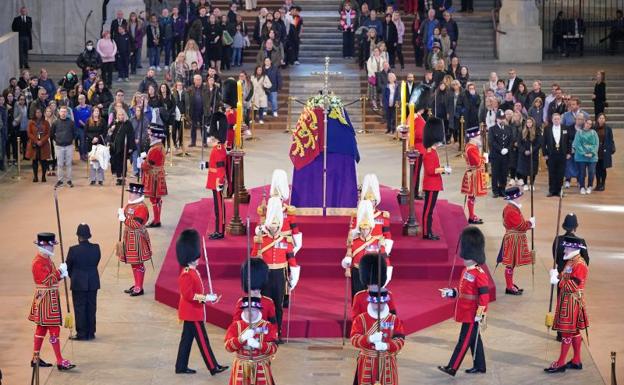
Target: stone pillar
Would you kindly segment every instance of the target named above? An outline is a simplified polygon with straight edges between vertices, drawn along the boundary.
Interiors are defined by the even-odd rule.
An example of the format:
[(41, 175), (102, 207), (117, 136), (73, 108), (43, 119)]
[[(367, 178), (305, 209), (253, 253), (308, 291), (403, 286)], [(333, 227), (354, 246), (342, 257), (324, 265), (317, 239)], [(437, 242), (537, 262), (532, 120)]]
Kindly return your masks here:
[(19, 73), (19, 47), (18, 34), (14, 32), (10, 32), (1, 36), (0, 37), (0, 84), (7, 85), (11, 77), (16, 77)]
[(503, 0), (499, 15), (499, 29), (506, 34), (497, 33), (497, 48), (499, 61), (507, 63), (538, 63), (542, 61), (542, 32), (539, 22), (539, 11), (535, 4), (535, 0)]

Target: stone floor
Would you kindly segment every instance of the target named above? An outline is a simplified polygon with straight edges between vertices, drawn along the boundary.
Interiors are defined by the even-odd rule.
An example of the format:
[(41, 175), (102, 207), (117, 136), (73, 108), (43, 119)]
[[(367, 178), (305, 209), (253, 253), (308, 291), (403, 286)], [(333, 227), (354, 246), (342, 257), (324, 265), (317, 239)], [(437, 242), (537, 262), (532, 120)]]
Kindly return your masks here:
[[(453, 380), (437, 371), (434, 366), (447, 363), (459, 331), (458, 325), (450, 320), (409, 336), (399, 359), (401, 383), (447, 384), (457, 380), (469, 384), (602, 384), (610, 379), (610, 351), (624, 354), (624, 339), (619, 338), (624, 310), (614, 302), (614, 295), (624, 290), (624, 261), (622, 233), (618, 226), (624, 219), (624, 207), (619, 189), (624, 187), (623, 157), (616, 153), (605, 192), (582, 196), (572, 189), (564, 200), (564, 212), (576, 212), (580, 221), (579, 232), (590, 245), (591, 269), (587, 291), (591, 323), (590, 346), (584, 345), (584, 371), (548, 376), (540, 370), (557, 356), (559, 346), (543, 325), (549, 291), (547, 271), (551, 264), (550, 247), (556, 225), (557, 200), (545, 197), (546, 171), (541, 169), (535, 196), (537, 261), (533, 286), (530, 268), (518, 269), (518, 284), (526, 289), (523, 297), (509, 297), (502, 294), (504, 279), (500, 268), (493, 277), (499, 287), (499, 300), (491, 305), (488, 329), (484, 333), (488, 366), (488, 374), (475, 377), (461, 373)], [(79, 222), (91, 224), (93, 240), (102, 246), (103, 258), (100, 268), (103, 282), (99, 297), (97, 340), (91, 342), (69, 342), (67, 329), (61, 332), (64, 355), (79, 365), (74, 372), (64, 373), (53, 370), (42, 370), (42, 381), (47, 384), (197, 384), (202, 383), (227, 384), (228, 374), (210, 378), (202, 363), (197, 348), (193, 348), (190, 367), (199, 369), (199, 374), (192, 376), (175, 376), (173, 369), (180, 330), (175, 311), (153, 301), (155, 278), (184, 204), (208, 195), (204, 188), (205, 173), (196, 167), (201, 154), (196, 150), (191, 158), (175, 158), (173, 167), (168, 167), (169, 196), (164, 201), (163, 228), (151, 232), (155, 252), (154, 271), (148, 265), (145, 297), (130, 298), (120, 292), (131, 283), (131, 269), (122, 265), (119, 271), (115, 259), (110, 257), (118, 229), (116, 218), (120, 190), (114, 186), (109, 174), (104, 187), (90, 187), (86, 178), (86, 164), (74, 161), (75, 189), (64, 188), (59, 191), (65, 247), (75, 243), (74, 230)], [(31, 376), (27, 363), (31, 354), (33, 325), (26, 320), (32, 293), (30, 263), (35, 251), (31, 242), (37, 231), (56, 231), (52, 183), (34, 185), (27, 169), (22, 181), (15, 181), (9, 173), (0, 178), (0, 241), (2, 247), (0, 277), (0, 300), (4, 310), (0, 315), (0, 328), (5, 334), (0, 340), (0, 367), (8, 384), (26, 383)], [(347, 344), (344, 348), (339, 339), (297, 341), (281, 346), (273, 363), (276, 381), (281, 384), (351, 384), (356, 351)], [(246, 142), (246, 186), (255, 186), (269, 182), (272, 169), (277, 167), (290, 168), (287, 157), (288, 135), (274, 131), (258, 131), (259, 140)], [(400, 184), (400, 144), (381, 134), (358, 135), (362, 160), (358, 166), (358, 174), (377, 172), (381, 183), (396, 186)], [(503, 233), (500, 220), (503, 201), (488, 197), (478, 200), (477, 211), (487, 222), (481, 227), (487, 236), (488, 263), (492, 269)], [(463, 168), (461, 159), (452, 148), (448, 155), (455, 174), (445, 177), (445, 190), (440, 197), (461, 204), (463, 198), (458, 192)], [(218, 361), (228, 365), (232, 358), (222, 347), (223, 330), (209, 325), (208, 330)], [(52, 351), (46, 341), (42, 353), (46, 360), (53, 361)], [(624, 133), (617, 131), (616, 143), (624, 142)], [(523, 210), (528, 217), (530, 202), (526, 197)], [(585, 72), (592, 74), (596, 68), (588, 67)], [(621, 359), (617, 371), (624, 373)], [(471, 363), (468, 356), (464, 368)]]

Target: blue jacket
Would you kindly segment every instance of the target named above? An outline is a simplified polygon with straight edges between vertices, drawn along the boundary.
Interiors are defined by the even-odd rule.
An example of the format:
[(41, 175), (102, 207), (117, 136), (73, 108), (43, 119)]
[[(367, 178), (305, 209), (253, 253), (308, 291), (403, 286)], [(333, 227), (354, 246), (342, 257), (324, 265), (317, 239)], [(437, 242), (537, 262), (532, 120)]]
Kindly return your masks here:
[[(74, 119), (74, 121), (76, 129), (83, 129), (91, 115), (91, 108), (88, 104), (84, 108), (77, 106), (73, 109)], [(79, 121), (81, 121), (85, 124), (80, 124)]]
[(382, 23), (382, 21), (377, 18), (373, 21), (368, 18), (363, 22), (362, 26), (364, 26), (370, 29), (371, 28), (375, 28), (377, 33), (377, 36), (381, 39), (383, 39), (383, 35), (384, 31)]
[(394, 105), (398, 103), (400, 106), (401, 102), (401, 98), (400, 85), (398, 82), (395, 82), (394, 102), (395, 103), (391, 105), (390, 104), (390, 90), (389, 86), (386, 86), (383, 91), (383, 101), (385, 107), (386, 105), (386, 108), (395, 108)]
[(268, 69), (264, 71), (271, 82), (272, 85), (270, 89), (270, 92), (278, 92), (281, 87), (282, 80), (281, 78), (281, 74), (279, 68), (275, 65), (273, 65)]

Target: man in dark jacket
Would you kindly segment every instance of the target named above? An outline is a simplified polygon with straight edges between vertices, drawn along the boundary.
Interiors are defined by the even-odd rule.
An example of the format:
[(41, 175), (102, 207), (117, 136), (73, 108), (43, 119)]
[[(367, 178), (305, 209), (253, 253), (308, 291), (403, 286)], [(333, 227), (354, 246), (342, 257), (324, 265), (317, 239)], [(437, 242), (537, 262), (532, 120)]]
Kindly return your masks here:
[(19, 61), (20, 69), (23, 68), (29, 69), (28, 60), (28, 51), (32, 49), (32, 19), (28, 15), (27, 8), (24, 6), (20, 8), (20, 15), (14, 18), (12, 24), (12, 31), (18, 32), (19, 50)]
[(111, 22), (110, 29), (111, 35), (111, 39), (115, 40), (116, 37), (119, 32), (118, 27), (123, 26), (127, 31), (127, 21), (124, 17), (124, 14), (122, 10), (117, 10), (116, 13), (116, 18)]
[(95, 338), (96, 324), (97, 296), (97, 290), (100, 289), (100, 282), (98, 270), (98, 266), (101, 256), (100, 248), (98, 244), (93, 244), (89, 242), (89, 238), (91, 238), (90, 227), (83, 223), (78, 226), (76, 234), (80, 243), (69, 248), (67, 259), (68, 274), (71, 280), (72, 297), (76, 323), (76, 328), (77, 334), (69, 338), (76, 340), (90, 340)]
[(561, 117), (559, 113), (552, 114), (552, 123), (547, 126), (544, 131), (544, 144), (542, 150), (543, 155), (548, 167), (549, 191), (547, 196), (550, 197), (559, 195), (561, 191), (565, 172), (566, 162), (571, 156), (570, 146), (571, 148), (570, 136), (567, 129), (561, 123)]
[(85, 49), (78, 57), (76, 61), (77, 66), (82, 69), (82, 80), (83, 82), (88, 78), (89, 72), (93, 70), (97, 71), (102, 65), (101, 58), (98, 52), (94, 48), (93, 41), (89, 40), (86, 44)]
[(173, 53), (174, 35), (174, 30), (173, 19), (170, 17), (168, 8), (164, 8), (161, 15), (162, 15), (159, 19), (159, 25), (161, 40), (160, 46), (162, 51), (164, 51), (164, 58), (165, 70), (168, 70), (169, 65), (171, 61), (171, 57)]
[(489, 158), (492, 168), (492, 194), (494, 198), (505, 196), (505, 191), (509, 166), (510, 153), (512, 141), (512, 129), (506, 124), (505, 115), (502, 110), (498, 110), (496, 116), (496, 123), (493, 127), (488, 127), (488, 132)]
[(269, 79), (271, 83), (271, 87), (268, 93), (269, 101), (271, 105), (273, 117), (278, 117), (278, 93), (282, 83), (280, 70), (278, 67), (279, 63), (272, 63), (270, 58), (264, 58), (264, 70), (266, 75)]
[(154, 79), (156, 67), (150, 67), (147, 72), (145, 77), (139, 84), (138, 91), (142, 93), (147, 93), (147, 90), (150, 84), (151, 85), (158, 91), (158, 85), (155, 79)]
[(74, 147), (73, 142), (75, 135), (75, 127), (74, 123), (68, 116), (68, 107), (64, 105), (59, 108), (59, 117), (52, 125), (50, 138), (55, 142), (55, 153), (57, 160), (57, 182), (55, 187), (61, 187), (65, 181), (70, 187), (74, 187), (71, 180), (72, 174), (72, 163)]
[[(186, 100), (185, 104), (186, 108), (186, 116), (191, 122), (191, 143), (189, 147), (196, 147), (197, 131), (198, 126), (202, 130), (205, 130), (206, 119), (209, 112), (210, 99), (207, 88), (202, 81), (201, 75), (195, 75), (193, 78), (193, 85), (188, 90), (186, 94)], [(202, 135), (202, 140), (205, 140), (204, 131), (199, 131)]]
[(128, 82), (129, 72), (129, 64), (131, 49), (130, 37), (123, 25), (118, 28), (118, 33), (115, 38), (115, 42), (117, 47), (116, 62), (118, 73), (118, 82), (124, 81)]

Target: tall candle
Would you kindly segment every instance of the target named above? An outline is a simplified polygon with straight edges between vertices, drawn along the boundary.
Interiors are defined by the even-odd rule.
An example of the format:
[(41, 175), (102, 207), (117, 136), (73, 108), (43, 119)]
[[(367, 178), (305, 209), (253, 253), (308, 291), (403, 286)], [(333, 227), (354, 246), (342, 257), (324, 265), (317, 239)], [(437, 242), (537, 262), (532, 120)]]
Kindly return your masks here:
[(401, 91), (400, 95), (401, 101), (401, 119), (400, 121), (401, 125), (405, 125), (406, 121), (406, 109), (407, 99), (406, 101), (407, 93), (406, 82), (402, 80), (401, 85)]
[(414, 124), (415, 118), (415, 107), (413, 103), (410, 103), (409, 106), (409, 148), (410, 150), (414, 149), (415, 139), (415, 128)]
[(241, 148), (242, 144), (242, 137), (241, 139), (243, 116), (243, 106), (242, 102), (243, 98), (243, 88), (242, 81), (238, 80), (237, 83), (237, 98), (236, 113), (235, 136), (235, 148)]

